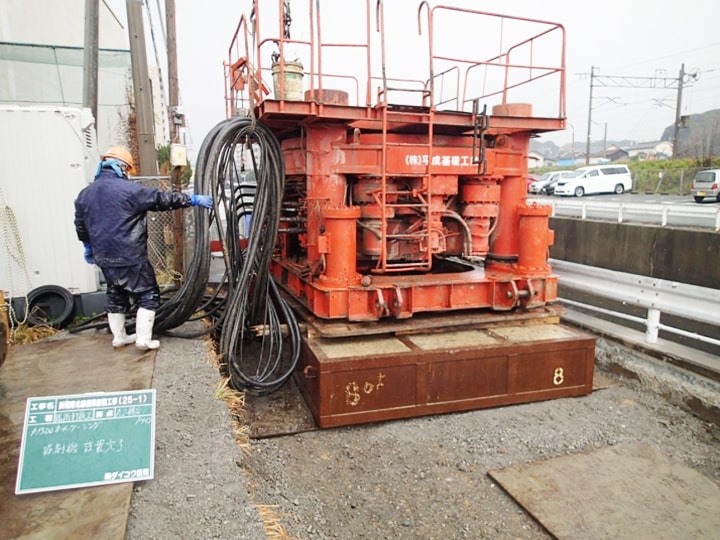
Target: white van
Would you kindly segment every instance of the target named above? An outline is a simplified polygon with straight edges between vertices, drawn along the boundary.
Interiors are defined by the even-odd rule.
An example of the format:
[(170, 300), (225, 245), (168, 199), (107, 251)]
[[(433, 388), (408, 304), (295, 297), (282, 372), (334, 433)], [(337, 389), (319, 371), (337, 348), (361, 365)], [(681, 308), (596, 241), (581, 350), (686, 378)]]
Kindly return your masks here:
[(632, 189), (632, 179), (630, 171), (626, 165), (601, 165), (584, 167), (573, 171), (571, 176), (558, 180), (554, 191), (554, 195), (581, 197), (586, 194), (609, 193), (621, 194)]

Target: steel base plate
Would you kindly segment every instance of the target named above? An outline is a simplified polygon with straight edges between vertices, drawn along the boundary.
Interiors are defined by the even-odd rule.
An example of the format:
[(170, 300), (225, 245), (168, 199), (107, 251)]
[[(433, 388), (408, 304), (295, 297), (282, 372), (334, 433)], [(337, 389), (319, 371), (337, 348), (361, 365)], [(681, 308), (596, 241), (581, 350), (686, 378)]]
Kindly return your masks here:
[(294, 377), (318, 425), (324, 428), (483, 408), (590, 394), (592, 390), (595, 347), (595, 338), (578, 330), (558, 324), (517, 324), (478, 329), (437, 329), (431, 332), (398, 335), (392, 334), (338, 338), (306, 336), (303, 341), (303, 354)]

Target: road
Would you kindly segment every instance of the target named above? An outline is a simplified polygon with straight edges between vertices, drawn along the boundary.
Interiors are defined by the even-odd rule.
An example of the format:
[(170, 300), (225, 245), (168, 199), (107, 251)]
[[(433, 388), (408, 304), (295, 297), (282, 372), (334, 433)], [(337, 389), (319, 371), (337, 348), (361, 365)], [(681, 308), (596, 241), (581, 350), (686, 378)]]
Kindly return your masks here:
[(611, 194), (585, 196), (581, 198), (569, 197), (528, 195), (528, 200), (544, 204), (551, 204), (554, 208), (554, 215), (560, 217), (578, 217), (668, 226), (719, 229), (720, 225), (720, 202), (708, 199), (702, 203), (695, 203), (691, 196), (632, 194), (619, 195)]

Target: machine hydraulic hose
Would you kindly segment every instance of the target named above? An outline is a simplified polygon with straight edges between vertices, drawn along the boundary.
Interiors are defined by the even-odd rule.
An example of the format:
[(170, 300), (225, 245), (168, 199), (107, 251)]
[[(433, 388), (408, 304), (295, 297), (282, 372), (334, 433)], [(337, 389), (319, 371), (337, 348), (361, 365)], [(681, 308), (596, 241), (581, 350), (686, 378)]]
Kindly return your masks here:
[[(187, 281), (187, 306), (204, 304), (215, 331), (217, 350), (233, 388), (256, 394), (266, 394), (277, 390), (291, 375), (300, 356), (301, 340), (298, 322), (270, 274), (269, 270), (278, 231), (285, 176), (283, 160), (279, 142), (268, 128), (248, 117), (235, 117), (222, 122), (213, 129), (203, 142), (197, 162), (195, 188), (197, 193), (212, 193), (215, 203), (214, 220), (198, 222), (195, 252), (202, 254), (197, 264), (190, 268)], [(205, 295), (209, 264), (204, 258), (210, 256), (210, 227), (214, 227), (221, 244), (225, 269), (216, 294), (208, 299)], [(194, 310), (184, 306), (185, 301), (179, 301), (168, 317), (187, 320)]]
[(268, 128), (250, 118), (231, 118), (220, 124), (217, 136), (205, 151), (201, 181), (207, 184), (198, 187), (214, 194), (216, 202), (215, 226), (222, 245), (226, 270), (225, 285), (227, 301), (222, 313), (222, 327), (218, 337), (218, 353), (226, 363), (232, 387), (254, 393), (267, 394), (280, 387), (291, 375), (300, 355), (301, 342), (298, 322), (270, 274), (269, 269), (278, 232), (285, 179), (284, 163), (279, 142)]

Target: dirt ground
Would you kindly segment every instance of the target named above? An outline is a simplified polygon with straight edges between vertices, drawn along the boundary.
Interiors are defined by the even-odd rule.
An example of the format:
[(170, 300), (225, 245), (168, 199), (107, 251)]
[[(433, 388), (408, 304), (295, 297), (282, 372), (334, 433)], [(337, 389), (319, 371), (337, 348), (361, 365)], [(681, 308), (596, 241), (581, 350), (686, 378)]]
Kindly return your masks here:
[(720, 443), (716, 429), (632, 382), (596, 375), (600, 387), (589, 396), (359, 426), (311, 431), (285, 436), (251, 440), (248, 446), (238, 445), (232, 431), (247, 435), (242, 426), (235, 425), (225, 403), (213, 396), (221, 376), (207, 363), (209, 343), (200, 339), (165, 338), (158, 352), (153, 386), (157, 389), (156, 478), (135, 486), (126, 535), (127, 540), (183, 538), (204, 539), (252, 539), (275, 538), (320, 539), (342, 538), (395, 539), (539, 539), (552, 537), (486, 474), (491, 470), (638, 440), (651, 445), (720, 483)]

